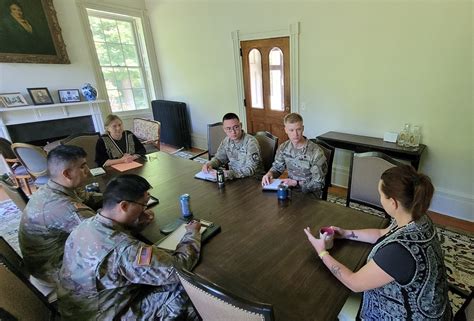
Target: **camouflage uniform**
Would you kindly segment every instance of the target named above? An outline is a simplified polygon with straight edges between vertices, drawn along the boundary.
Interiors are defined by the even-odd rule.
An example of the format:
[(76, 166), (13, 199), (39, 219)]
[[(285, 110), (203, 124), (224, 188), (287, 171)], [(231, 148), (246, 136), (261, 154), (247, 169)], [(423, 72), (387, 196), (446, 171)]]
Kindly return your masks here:
[(327, 171), (327, 161), (323, 151), (318, 146), (318, 145), (307, 139), (304, 147), (297, 150), (289, 140), (281, 144), (277, 151), (274, 162), (270, 171), (277, 174), (279, 176), (287, 169), (289, 178), (300, 182), (302, 192), (306, 193), (313, 192), (317, 197), (321, 197), (321, 193), (324, 186), (324, 182)]
[(22, 214), (19, 229), (19, 243), (26, 267), (33, 276), (48, 283), (57, 283), (59, 270), (61, 266), (65, 243), (68, 236), (75, 227), (84, 219), (95, 215), (96, 210), (102, 202), (102, 194), (96, 193), (89, 193), (79, 189), (73, 190), (58, 184), (50, 179), (47, 184), (43, 186), (33, 194)]
[(231, 140), (229, 137), (224, 138), (219, 147), (215, 155), (211, 160), (210, 163), (213, 168), (217, 168), (222, 165), (229, 164), (229, 170), (227, 178), (231, 179), (252, 176), (257, 173), (259, 173), (263, 170), (261, 158), (260, 147), (256, 138), (242, 131), (242, 138), (238, 141)]
[(71, 234), (66, 243), (63, 264), (60, 274), (60, 287), (58, 293), (60, 314), (63, 320), (174, 320), (179, 318), (197, 318), (188, 298), (174, 270), (174, 265), (191, 270), (198, 260), (200, 249), (200, 233), (195, 231), (187, 231), (174, 253), (170, 253), (148, 245), (136, 239), (131, 232), (112, 220), (99, 214), (84, 221)]

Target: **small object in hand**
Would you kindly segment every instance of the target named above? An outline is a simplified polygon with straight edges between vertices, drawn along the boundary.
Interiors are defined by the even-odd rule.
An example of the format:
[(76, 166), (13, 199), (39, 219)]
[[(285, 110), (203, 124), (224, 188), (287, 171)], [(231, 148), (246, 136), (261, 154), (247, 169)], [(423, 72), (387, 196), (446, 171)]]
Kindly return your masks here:
[(335, 233), (334, 229), (330, 227), (322, 227), (320, 230), (320, 239), (323, 239), (325, 243), (325, 249), (331, 249), (333, 246), (334, 237)]
[(85, 186), (85, 190), (89, 192), (100, 192), (99, 183), (95, 182), (92, 183)]
[(223, 188), (225, 185), (225, 177), (224, 170), (221, 168), (220, 167), (217, 171), (217, 183), (219, 188)]
[(181, 212), (183, 219), (189, 220), (192, 216), (192, 212), (190, 208), (190, 195), (188, 194), (183, 194), (180, 196)]
[(284, 184), (280, 184), (278, 187), (277, 194), (277, 198), (280, 200), (285, 200), (289, 197), (288, 186)]

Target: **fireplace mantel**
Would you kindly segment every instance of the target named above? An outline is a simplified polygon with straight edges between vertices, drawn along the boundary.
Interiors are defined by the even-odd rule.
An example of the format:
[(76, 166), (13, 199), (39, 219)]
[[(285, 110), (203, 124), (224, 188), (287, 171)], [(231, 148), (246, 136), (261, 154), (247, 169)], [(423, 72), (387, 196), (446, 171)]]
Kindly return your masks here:
[(91, 116), (96, 132), (104, 132), (104, 125), (102, 115), (100, 109), (100, 103), (104, 103), (106, 100), (97, 100), (95, 101), (87, 101), (72, 103), (65, 103), (42, 105), (5, 108), (0, 108), (0, 136), (11, 140), (7, 126), (12, 125), (45, 121), (51, 120), (64, 119), (72, 117), (87, 116), (87, 115)]

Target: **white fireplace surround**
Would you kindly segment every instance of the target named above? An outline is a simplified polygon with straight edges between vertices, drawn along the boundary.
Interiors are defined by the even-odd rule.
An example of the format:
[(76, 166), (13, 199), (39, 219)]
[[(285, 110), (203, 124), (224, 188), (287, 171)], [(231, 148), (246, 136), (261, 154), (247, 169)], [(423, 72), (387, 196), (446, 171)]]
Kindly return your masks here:
[(11, 138), (7, 126), (21, 124), (46, 121), (53, 120), (64, 119), (83, 116), (91, 116), (95, 130), (100, 133), (104, 132), (104, 125), (99, 103), (105, 102), (105, 100), (97, 100), (95, 101), (86, 101), (74, 103), (63, 103), (43, 105), (4, 108), (0, 108), (0, 136), (11, 141)]

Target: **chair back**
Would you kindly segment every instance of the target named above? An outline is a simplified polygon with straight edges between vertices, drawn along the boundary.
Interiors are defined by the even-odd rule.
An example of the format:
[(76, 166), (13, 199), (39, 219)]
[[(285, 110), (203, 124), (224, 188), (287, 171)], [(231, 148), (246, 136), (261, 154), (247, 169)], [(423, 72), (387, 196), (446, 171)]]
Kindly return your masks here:
[(256, 138), (260, 146), (260, 150), (264, 169), (265, 173), (270, 169), (273, 163), (275, 155), (277, 150), (279, 138), (266, 131), (260, 131), (255, 134), (255, 138)]
[(84, 133), (74, 134), (65, 138), (60, 142), (64, 145), (71, 145), (80, 147), (84, 149), (87, 154), (86, 158), (87, 164), (89, 168), (94, 168), (98, 166), (95, 162), (96, 146), (98, 140), (100, 136), (98, 132), (94, 133)]
[(6, 159), (16, 159), (16, 156), (13, 151), (11, 147), (12, 143), (8, 140), (2, 137), (0, 137), (0, 152), (4, 157)]
[(218, 123), (208, 124), (207, 127), (208, 149), (208, 159), (210, 160), (216, 153), (220, 144), (222, 141), (226, 136), (222, 126), (224, 124), (221, 122), (216, 122)]
[(380, 152), (367, 152), (365, 153), (354, 153), (351, 161), (349, 181), (347, 201), (345, 206), (349, 206), (350, 201), (365, 205), (379, 210), (384, 211), (380, 199), (378, 191), (378, 183), (384, 171), (392, 167), (402, 165), (404, 164)]
[(30, 276), (25, 266), (22, 258), (11, 246), (4, 238), (0, 236), (0, 255), (1, 255), (16, 269), (21, 272), (26, 277)]
[(22, 212), (24, 208), (25, 208), (27, 203), (28, 203), (29, 199), (20, 186), (15, 186), (6, 181), (2, 179), (0, 179), (0, 185), (3, 189), (7, 195)]
[(0, 254), (0, 306), (3, 314), (5, 314), (13, 320), (35, 320), (42, 321), (55, 320), (57, 314), (56, 310), (52, 307), (46, 299), (28, 280), (4, 255)]
[(263, 321), (274, 320), (273, 309), (272, 305), (246, 300), (230, 293), (219, 286), (194, 273), (184, 270), (178, 270), (177, 273), (182, 285), (186, 291), (196, 309), (204, 321), (234, 320)]
[(333, 161), (334, 159), (335, 147), (332, 146), (320, 140), (315, 140), (311, 140), (316, 143), (322, 150), (323, 151), (326, 158), (327, 164), (327, 172), (325, 178), (325, 184), (322, 192), (321, 199), (323, 200), (327, 200), (328, 192), (329, 187), (331, 186)]
[(37, 146), (32, 145), (23, 143), (13, 143), (12, 148), (15, 154), (22, 164), (27, 170), (29, 174), (36, 178), (38, 177), (47, 175), (47, 167), (46, 152), (41, 148)]
[(161, 150), (160, 149), (161, 123), (159, 121), (141, 118), (133, 118), (133, 132), (136, 137), (144, 144), (152, 144), (157, 150)]

